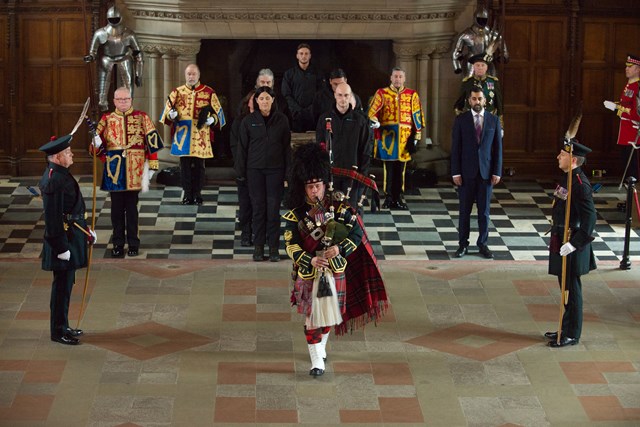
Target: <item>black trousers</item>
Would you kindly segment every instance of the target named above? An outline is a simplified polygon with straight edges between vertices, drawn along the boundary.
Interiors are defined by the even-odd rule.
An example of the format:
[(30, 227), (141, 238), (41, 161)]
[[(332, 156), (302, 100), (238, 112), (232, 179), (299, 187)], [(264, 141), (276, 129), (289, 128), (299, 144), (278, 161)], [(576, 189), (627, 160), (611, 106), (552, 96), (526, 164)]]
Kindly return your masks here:
[(391, 197), (393, 201), (400, 201), (400, 196), (404, 189), (405, 173), (407, 162), (395, 161), (383, 161), (384, 173), (384, 188), (385, 196)]
[[(113, 246), (124, 246), (125, 240), (130, 247), (134, 247), (138, 248), (140, 244), (138, 233), (138, 210), (137, 206), (138, 202), (139, 191), (123, 191), (119, 192), (110, 192), (112, 204), (111, 211), (111, 219), (113, 230)], [(125, 228), (126, 229), (126, 241), (125, 239)]]
[[(567, 276), (565, 284), (565, 288), (568, 293), (568, 299), (565, 305), (562, 323), (562, 336), (579, 339), (580, 340), (583, 320), (583, 303), (581, 277), (570, 273)], [(561, 277), (558, 277), (559, 286), (561, 286)]]
[(474, 202), (476, 203), (477, 209), (479, 234), (476, 242), (478, 246), (483, 246), (487, 245), (488, 237), (488, 231), (490, 219), (490, 204), (493, 188), (490, 180), (485, 180), (478, 174), (475, 179), (463, 178), (461, 187), (458, 187), (459, 203), (459, 225), (458, 229), (459, 235), (459, 246), (469, 246), (470, 224), (470, 218)]
[(68, 318), (68, 313), (71, 293), (75, 278), (75, 269), (63, 270), (53, 271), (53, 278), (50, 301), (50, 329), (51, 337), (57, 338), (63, 336), (65, 329), (69, 327)]
[(248, 236), (250, 239), (252, 235), (252, 224), (251, 226), (253, 211), (252, 213), (252, 208), (248, 185), (246, 181), (238, 184), (238, 194), (239, 210), (238, 215), (239, 227), (243, 236)]
[(632, 146), (628, 145), (629, 146), (622, 146), (621, 155), (621, 173), (624, 173), (630, 155), (632, 156), (625, 176), (625, 179), (632, 176), (638, 180), (640, 180), (640, 157), (638, 154), (638, 150), (634, 150)]
[(201, 193), (206, 179), (205, 170), (205, 159), (196, 157), (185, 156), (180, 157), (181, 177), (181, 182), (185, 198), (192, 199), (195, 197), (201, 197)]
[(252, 225), (254, 236), (254, 245), (257, 246), (267, 243), (270, 247), (279, 248), (280, 230), (280, 216), (279, 211), (282, 198), (285, 173), (284, 169), (275, 169), (247, 169), (247, 178), (249, 191), (253, 213), (252, 218)]

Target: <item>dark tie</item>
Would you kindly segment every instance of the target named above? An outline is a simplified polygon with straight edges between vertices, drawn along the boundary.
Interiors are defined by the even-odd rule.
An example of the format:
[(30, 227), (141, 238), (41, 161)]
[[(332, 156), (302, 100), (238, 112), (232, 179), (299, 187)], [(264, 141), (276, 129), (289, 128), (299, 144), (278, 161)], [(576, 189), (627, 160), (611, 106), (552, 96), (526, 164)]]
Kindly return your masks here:
[(475, 128), (477, 140), (477, 142), (479, 145), (481, 141), (482, 127), (480, 120), (480, 116), (481, 115), (477, 114), (475, 116)]

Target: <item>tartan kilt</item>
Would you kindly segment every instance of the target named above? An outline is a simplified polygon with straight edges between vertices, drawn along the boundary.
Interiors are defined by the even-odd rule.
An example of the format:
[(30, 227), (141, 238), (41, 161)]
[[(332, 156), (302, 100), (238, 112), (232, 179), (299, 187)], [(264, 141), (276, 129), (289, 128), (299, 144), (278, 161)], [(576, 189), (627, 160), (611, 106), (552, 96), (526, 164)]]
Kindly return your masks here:
[[(299, 275), (294, 283), (292, 294), (292, 299), (297, 307), (297, 312), (306, 316), (310, 316), (312, 309), (312, 301), (313, 279), (303, 279)], [(346, 288), (347, 284), (345, 274), (343, 273), (334, 273), (333, 275), (337, 292), (338, 301), (341, 315), (345, 313), (346, 305)]]

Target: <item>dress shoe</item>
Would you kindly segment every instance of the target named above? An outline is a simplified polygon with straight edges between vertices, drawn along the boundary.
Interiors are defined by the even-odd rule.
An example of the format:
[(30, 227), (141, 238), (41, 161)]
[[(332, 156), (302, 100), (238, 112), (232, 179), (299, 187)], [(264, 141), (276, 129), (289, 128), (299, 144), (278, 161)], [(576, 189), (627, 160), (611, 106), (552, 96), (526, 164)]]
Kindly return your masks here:
[(84, 333), (82, 329), (65, 328), (64, 332), (66, 336), (77, 337), (82, 336)]
[(193, 198), (184, 197), (181, 203), (183, 205), (193, 205), (195, 203)]
[(555, 331), (549, 331), (544, 334), (544, 337), (550, 340), (556, 341), (557, 339), (558, 333)]
[(383, 206), (382, 204), (382, 209), (389, 209), (392, 203), (392, 200), (390, 196), (387, 196), (384, 201)]
[(309, 371), (309, 375), (311, 375), (315, 377), (320, 376), (324, 374), (324, 370), (319, 368), (313, 368)]
[(133, 257), (138, 256), (139, 252), (137, 251), (139, 250), (138, 247), (132, 247), (130, 246), (128, 250), (127, 254), (129, 257)]
[(455, 258), (461, 258), (466, 255), (468, 250), (466, 246), (463, 246), (461, 244), (455, 252), (454, 255)]
[(264, 246), (262, 245), (256, 245), (254, 249), (253, 257), (253, 261), (258, 262), (263, 261), (264, 259)]
[(557, 339), (549, 342), (549, 346), (555, 348), (570, 346), (578, 344), (579, 340), (575, 338), (568, 337), (562, 336), (559, 343), (556, 341)]
[(494, 256), (491, 250), (485, 245), (480, 245), (479, 248), (479, 254), (483, 256), (484, 258), (488, 259), (492, 259)]
[(51, 337), (51, 341), (52, 341), (67, 345), (78, 345), (80, 344), (80, 340), (76, 338), (66, 335), (62, 335), (64, 336), (57, 337), (53, 336)]
[(247, 247), (252, 246), (252, 242), (250, 233), (241, 233), (241, 243), (240, 243), (242, 247)]
[(407, 210), (408, 208), (408, 207), (404, 202), (397, 200), (399, 201), (393, 201), (390, 205), (390, 209), (395, 210)]
[(619, 202), (617, 205), (617, 207), (618, 211), (622, 212), (626, 212), (626, 206), (627, 206), (626, 202)]
[(272, 262), (277, 262), (280, 260), (280, 256), (278, 247), (271, 247), (270, 245), (269, 250), (269, 260)]
[(124, 247), (122, 246), (114, 246), (111, 251), (111, 256), (114, 258), (123, 258), (124, 256)]
[(194, 198), (194, 204), (198, 205), (202, 205), (203, 204), (203, 200), (202, 196), (199, 195)]

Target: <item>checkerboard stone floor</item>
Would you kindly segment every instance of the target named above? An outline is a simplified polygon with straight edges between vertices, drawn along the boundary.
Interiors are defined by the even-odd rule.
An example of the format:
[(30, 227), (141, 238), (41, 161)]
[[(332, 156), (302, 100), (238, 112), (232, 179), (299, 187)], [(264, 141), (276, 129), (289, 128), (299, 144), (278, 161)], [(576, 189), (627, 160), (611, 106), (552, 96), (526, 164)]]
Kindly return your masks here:
[[(181, 192), (180, 188), (156, 186), (141, 196), (139, 205), (140, 217), (141, 258), (154, 259), (249, 259), (253, 249), (239, 246), (239, 232), (236, 227), (237, 195), (235, 186), (209, 185), (202, 194), (206, 202), (201, 206), (184, 206), (180, 204)], [(364, 216), (365, 225), (376, 254), (380, 260), (449, 260), (457, 247), (458, 198), (453, 185), (443, 183), (434, 188), (422, 188), (409, 191), (406, 197), (409, 211), (380, 211), (374, 214), (367, 210)], [(498, 260), (546, 260), (547, 254), (549, 220), (551, 205), (550, 195), (555, 187), (555, 182), (530, 182), (508, 181), (495, 188), (491, 211), (491, 224), (488, 243)], [(0, 179), (0, 258), (6, 256), (33, 257), (39, 254), (44, 226), (41, 201), (31, 196), (26, 186), (37, 186), (37, 180)], [(598, 260), (616, 260), (622, 255), (624, 240), (624, 215), (615, 207), (625, 196), (612, 182), (595, 195), (598, 218), (593, 246)], [(96, 228), (100, 239), (93, 252), (96, 257), (109, 257), (111, 232), (110, 219), (110, 200), (106, 192), (98, 191)], [(640, 238), (636, 230), (631, 230), (630, 259), (640, 259)], [(91, 200), (91, 182), (86, 176), (79, 180), (90, 211)], [(473, 245), (477, 236), (477, 223), (472, 215), (472, 232), (470, 240)]]
[[(109, 259), (109, 199), (98, 192), (98, 229), (101, 240), (90, 271), (81, 326), (86, 332), (79, 347), (66, 347), (48, 340), (50, 273), (40, 270), (39, 254), (43, 228), (41, 203), (28, 195), (25, 185), (35, 185), (35, 180), (0, 180), (0, 426), (56, 427), (215, 426), (350, 425), (373, 426), (640, 426), (640, 277), (637, 229), (631, 237), (632, 270), (619, 270), (624, 216), (615, 209), (622, 197), (612, 184), (596, 195), (599, 216), (595, 245), (599, 268), (584, 277), (584, 332), (579, 345), (558, 350), (546, 347), (543, 332), (557, 328), (559, 293), (557, 280), (546, 273), (546, 232), (553, 182), (508, 182), (496, 189), (492, 212), (491, 244), (497, 259), (489, 262), (471, 254), (462, 260), (448, 260), (456, 246), (457, 198), (450, 184), (408, 193), (409, 212), (365, 213), (365, 223), (378, 256), (390, 301), (389, 312), (376, 324), (329, 341), (327, 372), (317, 379), (308, 375), (309, 360), (300, 317), (289, 307), (290, 263), (251, 262), (251, 250), (239, 246), (235, 228), (236, 198), (234, 187), (208, 186), (203, 207), (181, 206), (179, 189), (156, 187), (140, 199), (142, 254), (138, 258)], [(86, 269), (78, 271), (70, 308), (71, 325), (78, 324)], [(83, 194), (90, 200), (89, 180), (82, 178)]]

